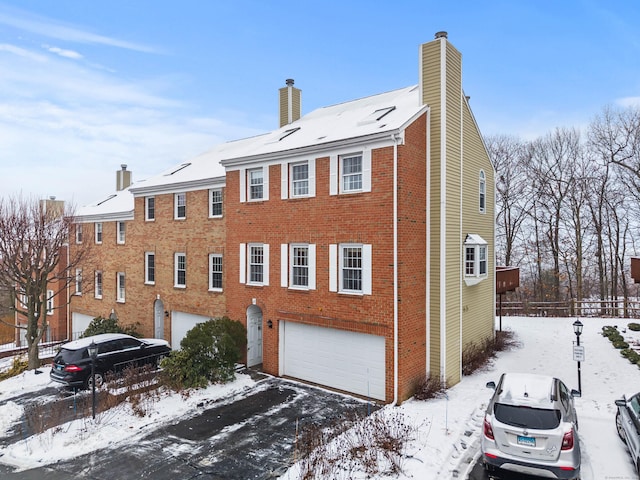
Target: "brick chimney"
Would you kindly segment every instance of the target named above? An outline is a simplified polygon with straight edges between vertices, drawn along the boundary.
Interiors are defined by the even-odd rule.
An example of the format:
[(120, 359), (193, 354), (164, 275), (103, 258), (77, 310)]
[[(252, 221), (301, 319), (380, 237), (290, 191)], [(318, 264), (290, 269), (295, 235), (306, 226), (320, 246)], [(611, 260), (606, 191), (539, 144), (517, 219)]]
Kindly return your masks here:
[(116, 190), (119, 191), (124, 190), (132, 184), (132, 172), (127, 170), (127, 165), (122, 163), (121, 170), (116, 171)]
[(280, 128), (297, 120), (301, 117), (301, 90), (294, 87), (294, 79), (286, 79), (286, 86), (279, 89), (279, 108)]

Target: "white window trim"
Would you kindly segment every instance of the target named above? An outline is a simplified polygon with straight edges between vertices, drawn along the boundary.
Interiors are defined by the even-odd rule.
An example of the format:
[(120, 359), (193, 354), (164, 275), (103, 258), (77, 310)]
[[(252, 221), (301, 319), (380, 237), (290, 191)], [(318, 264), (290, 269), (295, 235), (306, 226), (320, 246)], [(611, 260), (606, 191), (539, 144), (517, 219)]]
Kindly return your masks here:
[(116, 224), (117, 244), (125, 244), (126, 238), (126, 226), (125, 222), (121, 221), (117, 221)]
[[(222, 292), (224, 287), (224, 262), (222, 254), (209, 254), (209, 291), (216, 292)], [(223, 286), (222, 288), (214, 287), (212, 285), (213, 263), (213, 258), (220, 258), (222, 261), (222, 276)]]
[[(186, 288), (187, 260), (186, 253), (182, 252), (178, 252), (174, 254), (174, 288)], [(178, 264), (178, 256), (184, 256), (184, 260), (185, 264), (184, 268), (185, 276), (185, 284), (178, 284), (178, 271), (179, 273)]]
[[(367, 147), (360, 152), (354, 152), (330, 156), (330, 195), (354, 194), (367, 192), (371, 192), (371, 149)], [(362, 189), (345, 191), (344, 192), (342, 178), (342, 159), (355, 155), (362, 155)]]
[(77, 225), (76, 223), (75, 238), (76, 244), (81, 244), (83, 240), (83, 225), (79, 223)]
[[(102, 299), (103, 297), (103, 279), (104, 279), (102, 271), (98, 270), (94, 272), (94, 298), (98, 299)], [(97, 280), (100, 278), (100, 281)]]
[[(184, 192), (174, 193), (174, 219), (177, 220), (185, 220), (187, 215), (186, 210), (186, 193)], [(185, 213), (183, 217), (178, 216), (179, 198), (181, 197), (185, 198), (184, 199), (184, 205)]]
[[(329, 244), (329, 290), (333, 292), (337, 292), (341, 294), (361, 296), (372, 294), (372, 244), (347, 243), (342, 244)], [(344, 290), (342, 286), (343, 282), (342, 266), (343, 260), (343, 250), (346, 248), (362, 248), (362, 291)]]
[(101, 222), (97, 222), (94, 224), (95, 236), (95, 243), (98, 244), (102, 244), (103, 242), (103, 223)]
[[(474, 234), (468, 234), (463, 244), (463, 267), (464, 281), (467, 286), (473, 286), (488, 278), (488, 269), (489, 265), (488, 260), (488, 244), (480, 235)], [(474, 249), (473, 271), (472, 275), (467, 273), (467, 262), (466, 255), (469, 248)], [(485, 257), (484, 261), (486, 265), (485, 274), (480, 274), (480, 250), (483, 249), (485, 253)]]
[[(269, 165), (264, 166), (240, 170), (245, 181), (240, 183), (242, 189), (244, 184), (244, 196), (241, 191), (241, 203), (243, 197), (248, 202), (254, 202), (269, 201)], [(251, 188), (250, 175), (252, 171), (262, 170), (262, 198), (251, 198)]]
[(54, 305), (54, 291), (52, 290), (47, 290), (46, 293), (46, 314), (49, 315), (53, 315), (55, 306)]
[[(244, 256), (241, 252), (241, 272), (244, 265), (244, 272), (245, 270), (244, 279), (242, 273), (241, 274), (241, 283), (246, 283), (247, 285), (260, 286), (268, 286), (270, 281), (269, 274), (269, 244), (257, 243), (249, 243), (240, 245), (246, 245)], [(251, 281), (250, 268), (251, 270), (251, 247), (263, 247), (263, 282), (257, 282)]]
[[(155, 285), (155, 252), (145, 252), (145, 262), (144, 266), (145, 270), (145, 274), (144, 272), (145, 278), (144, 283), (148, 285)], [(154, 280), (149, 280), (149, 259), (150, 255), (154, 257)]]
[[(316, 290), (316, 244), (293, 243), (291, 244), (281, 244), (281, 287), (296, 290)], [(293, 285), (293, 249), (299, 247), (307, 247), (308, 251), (308, 286)]]
[(75, 295), (79, 295), (80, 297), (82, 294), (82, 270), (83, 269), (79, 268), (75, 270)]
[[(222, 218), (224, 215), (224, 208), (223, 193), (222, 188), (216, 188), (214, 189), (210, 189), (209, 192), (209, 218)], [(213, 212), (213, 196), (214, 192), (220, 192), (221, 197), (222, 213), (222, 214), (217, 215), (219, 214), (214, 215)]]
[[(145, 197), (145, 221), (150, 222), (154, 222), (155, 220), (155, 212), (156, 208), (155, 201), (155, 196), (147, 196), (149, 197)], [(154, 217), (152, 218), (149, 217), (149, 200), (153, 200), (154, 206)]]
[[(316, 196), (315, 161), (315, 157), (307, 160), (301, 160), (281, 163), (281, 199), (298, 198), (307, 198)], [(308, 193), (305, 195), (293, 195), (293, 175), (291, 175), (291, 171), (295, 165), (307, 164), (308, 168), (308, 175), (307, 179), (308, 185)]]
[(124, 272), (117, 272), (116, 277), (116, 303), (125, 303), (126, 299), (126, 277)]
[(487, 199), (486, 190), (486, 176), (484, 171), (480, 169), (479, 180), (479, 213), (486, 213), (486, 203)]

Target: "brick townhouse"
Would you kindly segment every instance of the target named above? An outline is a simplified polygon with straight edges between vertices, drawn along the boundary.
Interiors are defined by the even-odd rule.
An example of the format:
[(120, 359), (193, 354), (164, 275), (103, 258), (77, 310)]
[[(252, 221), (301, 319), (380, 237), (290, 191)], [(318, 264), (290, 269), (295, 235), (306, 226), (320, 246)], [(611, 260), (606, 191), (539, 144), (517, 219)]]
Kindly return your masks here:
[(448, 42), (446, 32), (439, 32), (434, 40), (419, 46), (419, 84), (301, 114), (301, 92), (290, 79), (280, 91), (280, 128), (264, 135), (225, 143), (200, 156), (137, 184), (129, 185), (130, 173), (124, 168), (118, 174), (119, 190), (110, 197), (80, 211), (77, 228), (83, 228), (83, 241), (101, 239), (94, 264), (83, 267), (82, 276), (94, 276), (95, 295), (78, 295), (71, 304), (74, 330), (82, 330), (93, 316), (114, 313), (125, 323), (138, 322), (145, 334), (168, 338), (175, 349), (190, 327), (213, 316), (227, 315), (246, 324), (248, 333), (246, 363), (275, 375), (291, 377), (387, 402), (399, 402), (411, 396), (416, 383), (430, 373), (454, 384), (461, 379), (461, 359), (464, 346), (493, 336), (495, 287), (494, 240), (494, 171), (462, 87), (461, 54)]

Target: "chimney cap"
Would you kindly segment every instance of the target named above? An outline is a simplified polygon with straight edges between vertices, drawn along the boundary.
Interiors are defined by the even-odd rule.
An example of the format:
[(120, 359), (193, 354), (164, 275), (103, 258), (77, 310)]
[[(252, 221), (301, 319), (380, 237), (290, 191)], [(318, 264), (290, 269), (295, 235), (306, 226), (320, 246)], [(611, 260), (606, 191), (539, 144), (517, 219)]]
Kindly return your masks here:
[(121, 164), (121, 168), (124, 172), (127, 168), (127, 165), (125, 164)]
[(286, 79), (286, 85), (290, 87), (294, 85), (294, 79), (288, 78), (290, 79)]
[(448, 36), (447, 32), (445, 31), (440, 31), (435, 34), (435, 39), (444, 38), (446, 39)]

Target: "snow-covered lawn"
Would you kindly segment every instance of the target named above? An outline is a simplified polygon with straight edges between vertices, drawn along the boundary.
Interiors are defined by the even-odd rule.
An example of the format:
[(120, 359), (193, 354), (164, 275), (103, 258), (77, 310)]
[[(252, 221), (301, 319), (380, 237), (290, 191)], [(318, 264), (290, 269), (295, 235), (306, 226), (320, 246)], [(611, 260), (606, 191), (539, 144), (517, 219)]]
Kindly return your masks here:
[[(464, 378), (462, 382), (447, 391), (446, 398), (427, 401), (410, 400), (397, 407), (386, 407), (399, 409), (415, 428), (415, 437), (408, 447), (403, 465), (404, 473), (400, 479), (435, 479), (466, 478), (473, 458), (477, 457), (484, 411), (491, 392), (485, 385), (489, 380), (497, 380), (503, 371), (533, 372), (558, 376), (571, 388), (577, 388), (577, 367), (571, 354), (575, 337), (572, 326), (574, 318), (547, 318), (503, 317), (503, 329), (514, 331), (522, 347), (501, 353), (489, 369)], [(633, 393), (640, 390), (640, 369), (623, 358), (600, 333), (603, 325), (618, 325), (621, 330), (628, 323), (622, 319), (581, 318), (585, 327), (580, 341), (585, 348), (585, 360), (582, 364), (582, 381), (583, 397), (575, 400), (580, 422), (579, 432), (583, 455), (582, 471), (584, 480), (625, 479), (636, 478), (627, 450), (617, 436), (614, 423), (615, 409), (614, 400), (624, 393)], [(96, 420), (101, 428), (93, 428), (91, 419), (76, 420), (57, 429), (10, 445), (1, 452), (0, 461), (24, 469), (56, 462), (113, 444), (131, 444), (154, 429), (196, 409), (196, 404), (231, 395), (240, 395), (256, 384), (247, 376), (239, 374), (237, 380), (224, 386), (215, 386), (192, 393), (187, 399), (177, 395), (166, 395), (149, 406), (150, 415), (142, 418), (135, 415), (124, 405), (114, 412), (100, 414)], [(48, 369), (43, 368), (44, 375), (34, 375), (31, 371), (0, 383), (0, 401), (7, 402), (0, 410), (0, 434), (4, 434), (22, 415), (22, 407), (10, 400), (18, 394), (38, 390), (50, 385)], [(282, 479), (295, 480), (297, 471), (294, 466)], [(629, 339), (640, 338), (640, 334), (628, 331), (624, 335)]]

